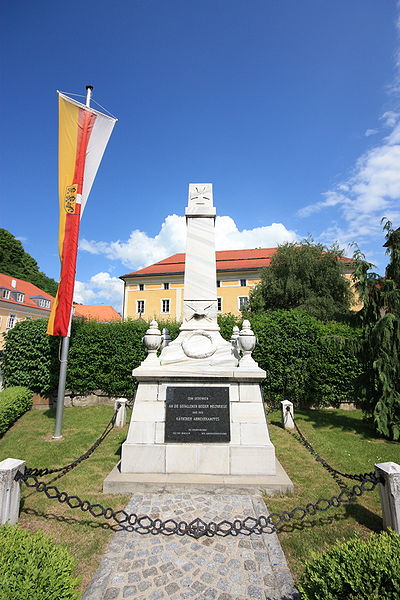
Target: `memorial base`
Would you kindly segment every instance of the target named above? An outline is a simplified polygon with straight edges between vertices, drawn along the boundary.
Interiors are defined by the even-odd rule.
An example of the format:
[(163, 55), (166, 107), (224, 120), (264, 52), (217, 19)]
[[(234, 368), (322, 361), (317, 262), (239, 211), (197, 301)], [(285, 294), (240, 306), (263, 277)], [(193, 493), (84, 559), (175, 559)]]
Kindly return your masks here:
[[(260, 386), (260, 382), (265, 376), (265, 372), (258, 368), (250, 370), (236, 368), (205, 373), (169, 370), (165, 366), (150, 368), (140, 367), (133, 372), (139, 381), (127, 439), (123, 445), (120, 469), (121, 473), (151, 474), (160, 476), (169, 475), (186, 475), (188, 480), (192, 477), (203, 475), (218, 477), (220, 483), (224, 483), (226, 477), (249, 476), (259, 477), (276, 475), (275, 449), (269, 438), (268, 430)], [(182, 404), (181, 419), (200, 419), (195, 426), (191, 422), (187, 427), (190, 439), (179, 444), (179, 440), (185, 432), (178, 430), (180, 426), (168, 425), (167, 399), (171, 389), (176, 390), (184, 387), (188, 398), (198, 400), (198, 411), (189, 411), (189, 404)], [(229, 412), (221, 410), (220, 422), (209, 426), (201, 421), (202, 416), (187, 417), (188, 413), (201, 416), (204, 399), (208, 395), (213, 398), (211, 407), (223, 407), (222, 400), (218, 400), (224, 389), (229, 399)], [(218, 435), (220, 440), (227, 427), (228, 433), (227, 442), (212, 443), (212, 435)], [(216, 387), (214, 396), (209, 393)], [(172, 436), (173, 442), (166, 442)], [(175, 393), (175, 398), (183, 395)], [(209, 414), (207, 407), (203, 413)]]
[(231, 476), (196, 474), (163, 474), (141, 473), (121, 473), (120, 464), (116, 465), (105, 479), (103, 485), (103, 493), (108, 494), (153, 493), (180, 493), (189, 489), (193, 492), (206, 493), (224, 493), (247, 494), (260, 491), (267, 495), (288, 495), (293, 494), (294, 490), (293, 484), (280, 463), (276, 459), (275, 466), (275, 475), (241, 475)]

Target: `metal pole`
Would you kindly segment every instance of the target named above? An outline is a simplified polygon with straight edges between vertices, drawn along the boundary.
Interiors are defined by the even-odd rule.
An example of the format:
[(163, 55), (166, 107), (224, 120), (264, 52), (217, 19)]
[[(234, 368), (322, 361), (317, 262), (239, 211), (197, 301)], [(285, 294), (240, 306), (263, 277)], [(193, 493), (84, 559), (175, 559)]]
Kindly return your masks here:
[(65, 387), (68, 356), (70, 338), (71, 337), (67, 336), (62, 338), (62, 345), (60, 363), (60, 367), (58, 391), (57, 400), (56, 415), (56, 419), (55, 430), (53, 438), (54, 440), (62, 438), (62, 425), (63, 421), (64, 405)]
[(86, 88), (87, 95), (86, 100), (86, 106), (89, 107), (90, 107), (90, 103), (93, 87), (92, 85), (87, 85)]
[[(66, 377), (70, 336), (65, 336), (62, 341), (62, 345), (60, 363), (59, 381), (57, 398), (55, 430), (52, 440), (58, 440), (62, 439), (62, 428), (64, 408), (65, 388)], [(87, 85), (86, 88), (87, 95), (86, 96), (86, 106), (89, 107), (93, 88), (93, 85)], [(71, 307), (71, 321), (72, 319), (72, 305)]]

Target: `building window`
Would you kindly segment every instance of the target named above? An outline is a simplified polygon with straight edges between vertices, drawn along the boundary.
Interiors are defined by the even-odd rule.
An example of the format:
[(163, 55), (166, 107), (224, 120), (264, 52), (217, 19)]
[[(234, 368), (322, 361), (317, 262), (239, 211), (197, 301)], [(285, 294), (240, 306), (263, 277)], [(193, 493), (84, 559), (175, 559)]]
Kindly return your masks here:
[(217, 299), (217, 311), (220, 312), (222, 311), (222, 299), (223, 298), (219, 297)]
[(143, 300), (137, 300), (137, 311), (136, 309), (137, 314), (144, 314), (145, 310), (145, 301)]
[(139, 291), (144, 291), (144, 284), (139, 284)]
[(3, 289), (5, 290), (2, 291), (2, 297), (6, 299), (10, 299), (10, 290)]
[(246, 311), (248, 307), (249, 299), (247, 296), (245, 297), (239, 297), (238, 300), (239, 307), (239, 311)]
[(166, 281), (163, 285), (163, 289), (166, 290), (170, 289), (169, 288), (169, 285), (171, 285), (167, 282)]
[(8, 316), (7, 325), (7, 329), (11, 329), (12, 328), (16, 325), (17, 319), (16, 315), (15, 314), (11, 314)]
[(38, 304), (41, 307), (46, 308), (50, 308), (50, 301), (45, 299), (39, 299)]
[(170, 300), (168, 299), (163, 299), (162, 302), (162, 313), (169, 313), (170, 311)]
[(220, 280), (217, 280), (217, 287), (220, 287), (220, 282), (221, 284)]
[(242, 287), (246, 287), (247, 284), (247, 280), (245, 279), (240, 279), (240, 286)]
[(24, 301), (24, 294), (20, 293), (17, 293), (17, 301), (21, 303)]

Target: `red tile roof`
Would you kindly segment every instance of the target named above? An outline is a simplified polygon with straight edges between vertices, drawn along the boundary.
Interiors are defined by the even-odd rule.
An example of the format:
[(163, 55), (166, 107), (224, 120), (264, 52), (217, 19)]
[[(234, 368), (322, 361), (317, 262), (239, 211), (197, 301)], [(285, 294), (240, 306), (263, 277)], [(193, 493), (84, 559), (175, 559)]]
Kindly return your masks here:
[(110, 305), (74, 305), (75, 309), (74, 317), (81, 317), (85, 318), (89, 320), (94, 320), (100, 322), (121, 321), (122, 319), (121, 315)]
[[(23, 306), (31, 308), (38, 308), (45, 311), (50, 312), (51, 308), (45, 308), (37, 304), (32, 298), (36, 296), (50, 301), (50, 306), (52, 306), (54, 299), (54, 297), (40, 289), (40, 288), (29, 282), (7, 275), (0, 273), (0, 297), (0, 301), (5, 302), (11, 305), (19, 306)], [(23, 302), (17, 301), (16, 297), (13, 297), (13, 293), (20, 293), (24, 294), (24, 298)], [(2, 297), (3, 288), (11, 291), (10, 299)], [(12, 284), (13, 280), (15, 283), (15, 288)]]
[[(278, 248), (273, 248), (242, 249), (236, 250), (216, 251), (216, 266), (217, 272), (244, 270), (260, 270), (261, 268), (270, 266), (270, 259), (276, 253)], [(121, 276), (122, 280), (129, 277), (138, 277), (150, 275), (179, 274), (183, 274), (185, 267), (185, 253), (179, 253), (162, 260), (147, 267)], [(352, 260), (344, 257), (340, 260), (344, 262), (350, 262)]]
[[(217, 271), (234, 270), (259, 270), (260, 268), (269, 266), (270, 262), (270, 258), (277, 250), (277, 248), (262, 248), (258, 249), (247, 249), (220, 251), (216, 251), (216, 261)], [(185, 265), (185, 253), (179, 253), (169, 257), (152, 265), (125, 275), (120, 278), (131, 277), (136, 277), (144, 275), (169, 274), (179, 274), (184, 273)]]

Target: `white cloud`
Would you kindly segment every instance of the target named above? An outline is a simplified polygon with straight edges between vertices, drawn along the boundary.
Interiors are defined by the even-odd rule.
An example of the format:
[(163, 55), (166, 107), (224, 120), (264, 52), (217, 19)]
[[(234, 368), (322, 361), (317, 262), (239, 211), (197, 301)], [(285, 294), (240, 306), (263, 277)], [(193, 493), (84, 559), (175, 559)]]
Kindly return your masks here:
[(324, 199), (318, 202), (304, 207), (298, 212), (299, 216), (306, 217), (328, 207), (337, 207), (344, 221), (342, 226), (332, 225), (320, 235), (327, 240), (337, 240), (343, 243), (355, 240), (360, 243), (367, 240), (369, 236), (381, 235), (380, 219), (384, 216), (388, 217), (394, 222), (398, 222), (400, 215), (400, 113), (386, 112), (382, 117), (386, 124), (391, 130), (381, 143), (366, 151), (357, 161), (351, 175), (332, 189), (323, 194)]
[[(176, 253), (185, 251), (186, 235), (186, 224), (185, 217), (173, 214), (166, 217), (158, 234), (153, 237), (140, 230), (134, 230), (126, 241), (119, 240), (110, 242), (98, 241), (90, 241), (83, 239), (80, 243), (80, 249), (95, 254), (102, 254), (111, 260), (119, 260), (127, 267), (134, 270), (154, 263)], [(286, 241), (294, 241), (297, 237), (295, 232), (287, 229), (283, 224), (277, 223), (248, 230), (239, 230), (234, 220), (227, 216), (216, 217), (215, 237), (217, 250), (263, 247), (274, 247)]]
[(117, 277), (112, 277), (108, 272), (99, 272), (91, 277), (88, 282), (75, 281), (74, 301), (83, 304), (112, 304), (118, 312), (121, 312), (123, 292), (123, 282)]
[(389, 128), (393, 127), (396, 123), (400, 115), (398, 112), (391, 111), (387, 111), (379, 118), (384, 122), (384, 126)]
[(372, 135), (374, 135), (378, 133), (378, 130), (376, 129), (367, 129), (364, 134), (367, 138), (368, 137)]

